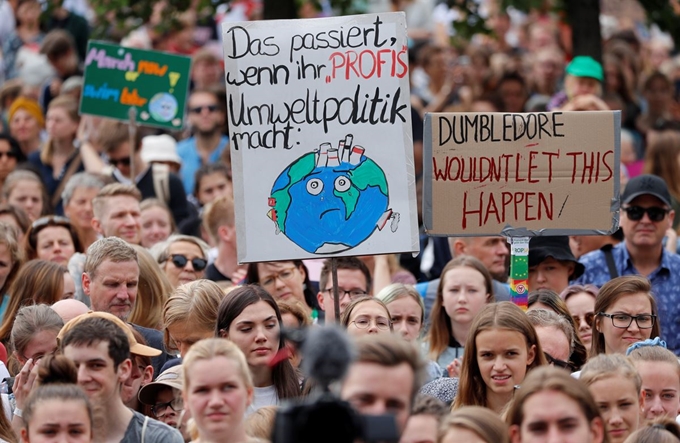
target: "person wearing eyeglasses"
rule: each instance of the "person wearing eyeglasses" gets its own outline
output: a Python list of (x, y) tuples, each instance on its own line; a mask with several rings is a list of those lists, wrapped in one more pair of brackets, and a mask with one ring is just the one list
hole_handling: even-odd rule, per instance
[[(651, 291), (658, 306), (660, 316), (657, 320), (661, 328), (661, 336), (676, 355), (680, 354), (680, 323), (676, 322), (680, 315), (680, 256), (665, 250), (663, 244), (666, 231), (672, 227), (675, 213), (671, 208), (671, 197), (665, 182), (657, 176), (646, 174), (630, 179), (621, 197), (620, 225), (624, 233), (625, 241), (611, 248), (609, 252), (601, 250), (594, 251), (581, 257), (579, 261), (585, 265), (587, 271), (574, 283), (583, 284), (593, 284), (600, 287), (616, 276), (640, 275), (648, 278), (651, 283)], [(609, 320), (604, 317), (599, 320)]]
[(625, 354), (627, 348), (633, 344), (660, 335), (660, 326), (656, 302), (651, 293), (652, 287), (646, 278), (639, 276), (622, 276), (614, 279), (604, 285), (600, 290), (594, 307), (595, 317), (590, 358), (600, 354)]
[[(351, 301), (361, 297), (371, 295), (372, 281), (369, 269), (361, 260), (355, 257), (336, 257), (338, 282), (338, 290), (340, 313), (340, 317)], [(319, 291), (317, 295), (317, 300), (324, 315), (319, 317), (319, 320), (324, 320), (329, 323), (335, 323), (336, 319), (333, 284), (331, 273), (331, 260), (329, 259), (324, 262), (319, 279)]]
[(353, 300), (344, 311), (341, 320), (341, 324), (347, 331), (350, 336), (357, 337), (368, 335), (382, 334), (393, 332), (393, 327), (387, 307), (382, 301), (375, 298), (366, 296)]
[(153, 417), (171, 427), (178, 429), (182, 432), (184, 438), (187, 442), (191, 440), (186, 425), (191, 416), (190, 412), (184, 408), (184, 403), (182, 398), (183, 380), (183, 374), (182, 365), (178, 364), (165, 370), (154, 382), (144, 385), (140, 390), (138, 394), (139, 401), (150, 406), (151, 412)]
[(570, 361), (570, 357), (572, 353), (575, 333), (573, 328), (567, 319), (552, 311), (541, 309), (535, 309), (527, 312), (527, 316), (534, 327), (548, 364), (573, 372), (574, 366)]
[(214, 91), (197, 89), (192, 92), (187, 100), (188, 116), (188, 122), (193, 132), (193, 136), (178, 143), (177, 152), (182, 161), (182, 166), (180, 172), (186, 194), (193, 193), (196, 171), (203, 165), (210, 163), (219, 163), (221, 154), (227, 148), (228, 137), (222, 134), (222, 128), (225, 122), (226, 114), (220, 103), (219, 98)]
[(171, 236), (165, 241), (155, 247), (153, 251), (157, 261), (168, 278), (174, 289), (183, 284), (188, 283), (203, 278), (207, 267), (208, 249), (208, 245), (200, 239), (195, 237), (180, 234), (176, 234)]
[(270, 262), (250, 263), (247, 269), (246, 281), (258, 284), (271, 294), (277, 301), (298, 302), (307, 312), (308, 317), (315, 319), (318, 315), (319, 308), (316, 295), (309, 277), (307, 268), (301, 260)]
[(592, 329), (595, 316), (594, 307), (599, 288), (593, 285), (570, 285), (559, 296), (564, 300), (567, 307), (577, 329), (576, 332), (589, 353), (592, 341)]
[(0, 189), (4, 183), (5, 179), (16, 167), (20, 163), (24, 162), (26, 159), (19, 145), (18, 141), (8, 134), (0, 132)]

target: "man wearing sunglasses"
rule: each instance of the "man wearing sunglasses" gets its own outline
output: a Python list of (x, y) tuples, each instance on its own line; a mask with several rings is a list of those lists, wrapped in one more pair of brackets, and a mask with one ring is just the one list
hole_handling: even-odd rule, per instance
[(605, 250), (597, 250), (582, 256), (579, 260), (585, 265), (586, 271), (576, 282), (582, 284), (590, 283), (601, 286), (612, 278), (627, 275), (643, 275), (651, 281), (653, 294), (659, 309), (662, 338), (667, 342), (669, 348), (680, 356), (680, 323), (676, 322), (680, 315), (680, 256), (665, 250), (663, 243), (667, 230), (671, 229), (675, 214), (671, 206), (671, 197), (666, 183), (656, 175), (645, 174), (631, 179), (626, 186), (621, 198), (620, 224), (626, 240), (610, 249), (610, 253)]
[(227, 145), (228, 139), (222, 132), (222, 128), (225, 123), (226, 115), (217, 95), (212, 90), (194, 90), (188, 98), (188, 120), (193, 136), (178, 143), (177, 151), (182, 160), (182, 165), (180, 173), (187, 194), (193, 194), (195, 173), (203, 164), (219, 162), (222, 153)]

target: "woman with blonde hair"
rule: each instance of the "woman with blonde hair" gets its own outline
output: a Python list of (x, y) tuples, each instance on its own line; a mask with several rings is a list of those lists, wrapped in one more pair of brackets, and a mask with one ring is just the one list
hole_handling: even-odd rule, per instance
[(636, 431), (643, 423), (644, 399), (642, 391), (642, 380), (636, 369), (624, 355), (616, 354), (600, 354), (590, 359), (583, 368), (580, 375), (580, 381), (586, 385), (601, 411), (605, 425), (605, 428), (611, 443), (623, 443), (629, 435)]
[(357, 337), (374, 334), (389, 333), (393, 332), (389, 311), (383, 302), (373, 297), (361, 297), (352, 301), (347, 307), (343, 313), (341, 319), (341, 324), (347, 331), (350, 336)]
[(12, 205), (16, 206), (24, 210), (32, 222), (49, 213), (49, 203), (46, 191), (43, 183), (38, 175), (31, 171), (23, 169), (17, 169), (7, 176), (3, 185), (3, 197), (6, 203)]
[(663, 418), (675, 419), (680, 409), (680, 363), (675, 355), (663, 346), (659, 339), (639, 343), (628, 349), (628, 357), (640, 375), (642, 382), (642, 391), (644, 398), (644, 417), (648, 420)]
[(192, 418), (189, 422), (189, 431), (194, 442), (209, 443), (217, 442), (224, 443), (243, 443), (248, 441), (244, 419), (247, 410), (253, 399), (254, 386), (250, 371), (243, 352), (231, 341), (217, 338), (199, 340), (185, 355), (183, 361), (183, 398), (185, 407), (191, 414)]
[(204, 278), (206, 268), (208, 261), (208, 245), (202, 240), (196, 237), (178, 234), (173, 234), (166, 241), (159, 243), (152, 248), (152, 254), (168, 278), (173, 287), (176, 288), (180, 285)]
[(176, 227), (172, 212), (164, 202), (156, 198), (148, 198), (143, 200), (140, 204), (141, 245), (146, 248), (150, 248), (159, 243), (168, 239), (171, 234), (176, 231)]
[(473, 441), (483, 443), (510, 443), (508, 428), (498, 415), (486, 408), (478, 406), (467, 406), (454, 411), (444, 419), (440, 427), (437, 443), (453, 443), (463, 441)]
[(139, 278), (137, 298), (135, 302), (130, 315), (129, 322), (146, 328), (159, 329), (163, 323), (162, 314), (163, 306), (173, 290), (169, 281), (149, 252), (144, 248), (138, 245), (132, 245), (137, 252), (140, 272)]
[(389, 311), (394, 331), (398, 333), (404, 339), (411, 342), (417, 342), (424, 326), (424, 316), (425, 308), (422, 298), (412, 285), (407, 285), (400, 283), (394, 283), (382, 289), (375, 297), (386, 305)]
[(222, 289), (214, 282), (207, 280), (198, 280), (178, 287), (170, 296), (163, 307), (163, 325), (165, 346), (167, 350), (178, 352), (184, 357), (192, 345), (202, 339), (214, 336), (219, 304), (224, 296)]
[(8, 343), (17, 313), (22, 306), (41, 304), (51, 305), (63, 299), (65, 275), (70, 275), (65, 267), (56, 263), (42, 260), (31, 260), (23, 266), (17, 274), (16, 279), (12, 285), (9, 292), (11, 296), (4, 319), (0, 327), (0, 341)]
[(69, 96), (59, 96), (50, 101), (46, 114), (46, 129), (48, 138), (42, 149), (29, 155), (28, 160), (39, 172), (51, 201), (51, 205), (57, 214), (63, 213), (61, 194), (67, 181), (77, 172), (84, 171), (83, 163), (78, 150), (75, 145), (76, 137), (80, 121), (78, 110), (79, 105), (77, 101)]

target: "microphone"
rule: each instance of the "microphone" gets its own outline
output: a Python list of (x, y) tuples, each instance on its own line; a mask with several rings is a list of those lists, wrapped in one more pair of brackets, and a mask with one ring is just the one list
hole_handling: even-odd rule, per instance
[(302, 353), (304, 357), (302, 364), (303, 372), (311, 377), (321, 385), (326, 392), (332, 382), (343, 379), (350, 365), (355, 358), (355, 350), (349, 337), (343, 329), (333, 325), (327, 325), (322, 327), (308, 328), (307, 336), (302, 345)]

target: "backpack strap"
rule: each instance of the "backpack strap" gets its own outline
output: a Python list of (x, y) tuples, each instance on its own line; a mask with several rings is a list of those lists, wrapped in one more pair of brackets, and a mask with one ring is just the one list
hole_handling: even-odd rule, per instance
[(144, 443), (145, 441), (145, 434), (146, 432), (149, 419), (148, 415), (147, 417), (146, 415), (145, 417), (142, 429), (141, 438), (141, 443)]
[(152, 174), (154, 190), (157, 198), (165, 203), (169, 206), (170, 200), (170, 193), (169, 176), (170, 172), (168, 166), (163, 164), (152, 164)]
[(613, 246), (612, 244), (608, 244), (599, 249), (603, 251), (610, 276), (611, 280), (619, 276), (613, 256), (613, 251), (612, 253)]

